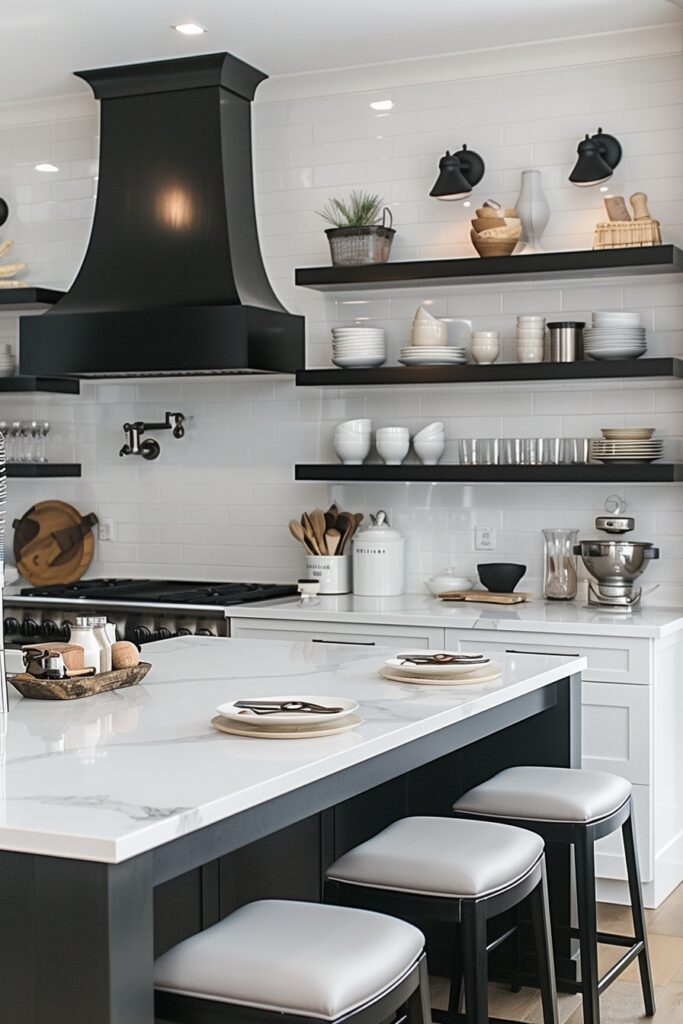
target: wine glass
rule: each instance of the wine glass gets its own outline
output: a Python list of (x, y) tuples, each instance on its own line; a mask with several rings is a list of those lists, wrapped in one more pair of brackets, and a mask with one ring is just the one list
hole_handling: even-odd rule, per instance
[(50, 421), (42, 421), (39, 426), (41, 438), (39, 461), (42, 463), (48, 463), (47, 448), (47, 438), (50, 431)]
[(10, 429), (9, 436), (10, 438), (8, 460), (12, 462), (17, 462), (21, 461), (19, 447), (20, 441), (21, 425), (20, 421), (13, 421)]

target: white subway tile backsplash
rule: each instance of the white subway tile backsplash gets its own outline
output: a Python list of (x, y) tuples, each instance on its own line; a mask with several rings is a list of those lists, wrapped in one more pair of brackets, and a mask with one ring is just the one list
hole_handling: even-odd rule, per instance
[[(477, 436), (597, 436), (604, 425), (654, 425), (673, 453), (683, 438), (683, 386), (669, 380), (416, 388), (298, 389), (290, 379), (197, 380), (84, 383), (80, 397), (4, 396), (3, 418), (45, 418), (53, 421), (54, 449), (83, 462), (83, 479), (42, 484), (11, 481), (10, 518), (49, 493), (116, 521), (116, 541), (99, 544), (92, 572), (290, 580), (301, 573), (302, 553), (287, 533), (287, 520), (334, 498), (365, 513), (383, 507), (408, 539), (408, 588), (421, 591), (424, 578), (449, 563), (474, 574), (479, 560), (522, 560), (530, 567), (525, 584), (538, 592), (542, 567), (542, 526), (573, 525), (589, 534), (608, 493), (624, 494), (641, 536), (658, 541), (664, 555), (652, 575), (661, 585), (650, 601), (683, 603), (683, 488), (609, 485), (334, 485), (293, 482), (293, 463), (335, 460), (331, 442), (335, 422), (367, 414), (378, 425), (419, 426), (440, 418), (446, 424), (448, 458), (456, 458), (458, 438)], [(294, 268), (330, 261), (319, 210), (330, 196), (363, 187), (379, 194), (393, 210), (396, 230), (393, 259), (472, 256), (468, 219), (488, 195), (513, 206), (524, 167), (539, 166), (552, 215), (544, 240), (549, 248), (591, 248), (594, 224), (605, 217), (599, 191), (574, 189), (567, 180), (579, 138), (598, 123), (621, 136), (625, 156), (612, 184), (623, 193), (646, 190), (667, 239), (683, 244), (683, 182), (674, 158), (683, 151), (683, 61), (673, 56), (414, 86), (401, 84), (399, 67), (388, 67), (387, 89), (254, 105), (256, 203), (264, 259), (273, 284), (285, 305), (307, 316), (308, 365), (329, 365), (329, 326), (363, 318), (386, 327), (392, 359), (409, 338), (411, 319), (423, 302), (435, 316), (470, 319), (475, 328), (501, 331), (504, 359), (514, 359), (515, 316), (521, 313), (588, 320), (593, 309), (636, 309), (643, 313), (652, 354), (683, 353), (683, 297), (677, 279), (645, 277), (408, 288), (400, 291), (321, 294), (293, 287)], [(0, 175), (12, 207), (16, 258), (29, 262), (29, 281), (67, 288), (87, 246), (97, 182), (98, 125), (94, 117), (0, 128)], [(465, 143), (483, 153), (487, 174), (467, 207), (429, 199), (442, 154)], [(173, 407), (189, 416), (187, 436), (180, 442), (161, 436), (162, 455), (154, 466), (118, 458), (124, 419), (159, 419)], [(473, 551), (474, 526), (491, 525), (498, 531), (495, 553)], [(49, 154), (61, 167), (46, 183), (32, 166)], [(0, 315), (0, 337), (16, 342), (17, 317)], [(369, 103), (391, 97), (395, 105), (389, 116), (376, 116)]]

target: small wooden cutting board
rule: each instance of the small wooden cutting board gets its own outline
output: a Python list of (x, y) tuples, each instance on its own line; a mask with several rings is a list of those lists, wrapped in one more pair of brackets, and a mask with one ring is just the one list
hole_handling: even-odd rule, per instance
[(438, 595), (439, 600), (457, 602), (470, 602), (485, 603), (505, 605), (513, 605), (527, 602), (531, 600), (532, 596), (530, 592), (496, 593), (496, 592), (473, 590), (475, 591), (457, 591), (445, 592)]

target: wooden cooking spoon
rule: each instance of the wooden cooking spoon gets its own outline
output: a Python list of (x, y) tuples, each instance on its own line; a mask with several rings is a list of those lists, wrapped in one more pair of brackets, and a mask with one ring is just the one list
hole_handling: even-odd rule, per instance
[(340, 531), (334, 528), (326, 531), (325, 536), (326, 547), (327, 551), (330, 556), (335, 556), (339, 547), (341, 540), (341, 536)]
[(293, 519), (289, 521), (289, 530), (291, 535), (304, 546), (305, 550), (309, 553), (313, 553), (309, 545), (305, 534), (303, 528), (299, 522)]
[(303, 512), (301, 518), (301, 525), (312, 553), (318, 555), (322, 554), (317, 542), (316, 536), (309, 515), (305, 512)]
[(336, 528), (341, 534), (341, 540), (337, 552), (340, 555), (345, 553), (346, 546), (355, 529), (355, 520), (353, 516), (347, 513), (340, 513), (336, 522)]
[(325, 538), (326, 526), (326, 522), (324, 514), (320, 508), (315, 508), (310, 514), (310, 519), (315, 535), (318, 546), (322, 555), (327, 553)]

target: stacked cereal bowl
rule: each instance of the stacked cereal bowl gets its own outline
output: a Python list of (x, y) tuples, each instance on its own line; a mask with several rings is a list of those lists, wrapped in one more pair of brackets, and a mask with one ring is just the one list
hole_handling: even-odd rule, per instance
[(445, 431), (443, 422), (435, 422), (417, 432), (413, 438), (413, 448), (420, 461), (425, 465), (436, 465), (444, 454), (445, 448)]
[(386, 343), (385, 332), (383, 328), (356, 326), (332, 328), (332, 361), (341, 368), (353, 368), (372, 367), (382, 365), (386, 360)]
[(518, 361), (524, 363), (538, 363), (544, 361), (545, 345), (545, 318), (541, 316), (529, 315), (517, 316), (517, 325), (516, 332)]
[(335, 451), (344, 465), (361, 465), (367, 457), (370, 451), (372, 440), (372, 421), (364, 418), (344, 422), (337, 425), (335, 429), (333, 442)]
[(404, 365), (439, 365), (466, 362), (466, 349), (462, 346), (449, 346), (448, 341), (448, 329), (446, 323), (431, 315), (422, 305), (417, 311), (412, 326), (411, 345), (401, 348), (399, 361)]

